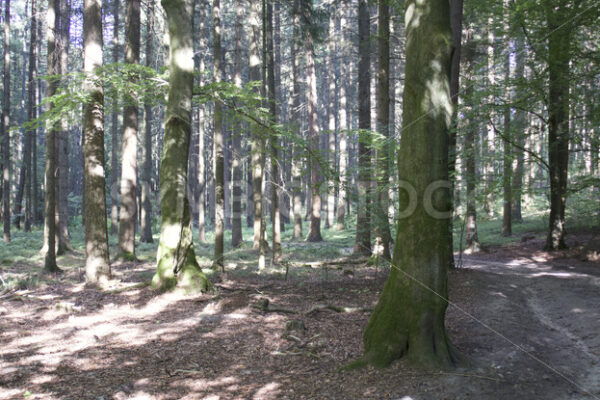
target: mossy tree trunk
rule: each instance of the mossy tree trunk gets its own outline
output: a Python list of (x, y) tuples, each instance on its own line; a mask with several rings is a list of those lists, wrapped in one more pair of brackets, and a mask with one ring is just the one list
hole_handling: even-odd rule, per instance
[(197, 263), (193, 243), (191, 219), (187, 194), (187, 184), (188, 158), (191, 134), (191, 119), (193, 80), (193, 0), (162, 0), (162, 5), (166, 12), (170, 39), (170, 80), (162, 160), (160, 172), (161, 220), (161, 231), (157, 257), (157, 270), (152, 281), (153, 287), (163, 290), (167, 290), (178, 286), (188, 291), (208, 291), (211, 285)]
[[(90, 99), (84, 106), (83, 126), (84, 144), (83, 152), (84, 156), (84, 164), (85, 186), (84, 197), (85, 211), (84, 215), (86, 259), (86, 279), (87, 283), (104, 287), (111, 274), (109, 258), (108, 237), (106, 210), (104, 156), (104, 96), (102, 86), (96, 84), (92, 78), (85, 81), (85, 90), (90, 94)], [(102, 66), (102, 33), (101, 0), (84, 0), (84, 70), (91, 78), (97, 68)]]
[[(452, 367), (457, 360), (444, 328), (447, 292), (447, 258), (449, 221), (452, 209), (448, 178), (448, 156), (449, 132), (453, 109), (449, 91), (450, 60), (452, 47), (450, 33), (449, 5), (447, 0), (409, 0), (406, 4), (406, 77), (403, 101), (403, 117), (404, 125), (398, 159), (399, 167), (399, 179), (411, 185), (417, 193), (417, 204), (414, 212), (399, 221), (392, 268), (381, 297), (369, 321), (364, 334), (365, 361), (379, 367), (386, 366), (396, 359), (405, 356), (413, 363), (429, 367)], [(411, 200), (405, 191), (401, 191), (399, 209), (405, 211)]]
[[(120, 191), (121, 197), (119, 227), (119, 257), (128, 260), (135, 259), (135, 234), (137, 210), (136, 194), (137, 190), (137, 149), (139, 121), (139, 110), (132, 95), (126, 93), (123, 117), (122, 159), (121, 172)], [(125, 61), (129, 64), (139, 64), (140, 58), (140, 0), (127, 0), (127, 39), (125, 53)]]

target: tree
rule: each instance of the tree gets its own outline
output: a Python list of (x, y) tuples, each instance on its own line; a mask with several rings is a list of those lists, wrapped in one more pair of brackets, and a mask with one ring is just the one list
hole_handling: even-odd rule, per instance
[[(406, 76), (403, 100), (403, 129), (398, 158), (400, 180), (409, 184), (415, 189), (418, 201), (414, 212), (398, 221), (397, 238), (391, 270), (380, 299), (367, 325), (364, 335), (364, 361), (377, 366), (386, 366), (395, 359), (406, 356), (414, 363), (427, 366), (449, 367), (455, 364), (458, 358), (449, 341), (444, 326), (445, 312), (447, 305), (447, 258), (449, 219), (451, 207), (451, 197), (448, 189), (448, 140), (452, 114), (452, 106), (449, 90), (450, 64), (452, 47), (448, 0), (407, 0), (406, 5)], [(400, 210), (405, 210), (412, 200), (407, 193), (400, 193)]]
[(189, 202), (187, 196), (187, 177), (188, 158), (191, 134), (191, 110), (193, 87), (193, 0), (162, 0), (162, 5), (166, 13), (170, 40), (170, 75), (168, 101), (165, 123), (165, 133), (160, 175), (161, 221), (161, 230), (157, 258), (157, 270), (152, 280), (153, 287), (165, 290), (178, 286), (189, 291), (207, 291), (212, 286), (198, 264), (194, 249)]
[[(136, 189), (137, 185), (137, 148), (138, 126), (138, 108), (132, 94), (128, 93), (125, 96), (125, 104), (123, 116), (123, 125), (121, 179), (120, 186), (121, 201), (119, 225), (119, 257), (128, 260), (135, 259), (135, 230), (137, 211)], [(125, 61), (129, 64), (139, 64), (140, 58), (140, 0), (127, 0), (127, 38), (125, 52)]]
[(318, 121), (318, 98), (314, 55), (314, 34), (310, 28), (313, 21), (313, 7), (310, 0), (303, 8), (304, 25), (305, 27), (303, 36), (306, 52), (307, 74), (308, 131), (308, 138), (310, 142), (310, 177), (311, 197), (310, 222), (306, 241), (311, 242), (319, 242), (323, 240), (321, 234), (321, 201), (320, 188), (321, 184), (320, 177), (319, 141), (320, 135)]
[[(152, 230), (152, 212), (151, 189), (152, 163), (152, 126), (153, 122), (152, 105), (148, 102), (144, 105), (145, 127), (143, 154), (142, 182), (141, 199), (140, 241), (144, 243), (153, 243)], [(147, 21), (146, 46), (146, 66), (151, 68), (154, 54), (153, 38), (154, 32), (154, 0), (148, 0)]]
[[(118, 233), (119, 205), (119, 165), (118, 158), (119, 150), (118, 117), (116, 110), (113, 110), (111, 118), (111, 186), (110, 190), (111, 202), (111, 221), (110, 234), (114, 235)], [(119, 41), (119, 10), (120, 1), (113, 0), (113, 16), (114, 20), (112, 40), (112, 60), (114, 64), (118, 63), (120, 50)], [(113, 99), (114, 104), (118, 102), (118, 98), (116, 95)]]
[(11, 180), (10, 147), (10, 52), (10, 0), (5, 0), (4, 37), (4, 62), (3, 85), (3, 101), (2, 118), (0, 126), (0, 132), (3, 138), (2, 149), (3, 158), (2, 159), (2, 192), (3, 214), (3, 242), (8, 243), (11, 239), (11, 221), (10, 200)]
[(377, 161), (376, 181), (377, 185), (375, 211), (376, 219), (375, 223), (376, 241), (382, 248), (382, 257), (387, 260), (391, 260), (390, 251), (391, 236), (388, 213), (389, 203), (389, 194), (388, 190), (390, 170), (390, 156), (391, 150), (389, 126), (390, 122), (390, 89), (389, 81), (390, 63), (389, 59), (390, 19), (388, 0), (379, 0), (378, 47), (377, 104), (377, 131), (381, 136), (378, 140), (376, 157)]
[[(219, 101), (215, 101), (214, 108), (214, 135), (213, 139), (214, 153), (213, 158), (215, 173), (215, 183), (214, 187), (215, 205), (215, 243), (213, 261), (214, 268), (223, 268), (224, 234), (224, 213), (225, 197), (224, 154), (223, 113), (223, 109), (222, 105)], [(213, 45), (214, 65), (213, 76), (216, 83), (221, 82), (222, 75), (224, 74), (224, 65), (222, 64), (221, 43), (221, 31), (220, 0), (213, 0)]]
[[(339, 147), (339, 189), (336, 222), (336, 230), (343, 230), (344, 228), (346, 205), (347, 207), (347, 181), (348, 145), (347, 139), (348, 137), (348, 124), (346, 86), (345, 82), (340, 82), (339, 88), (340, 92), (339, 107), (340, 132)], [(340, 27), (346, 27), (346, 22), (345, 7), (341, 7)], [(341, 76), (349, 76), (347, 62), (342, 62), (341, 72)]]
[(102, 66), (103, 46), (102, 27), (101, 0), (84, 0), (83, 38), (84, 54), (84, 71), (87, 76), (84, 88), (90, 99), (84, 105), (83, 129), (84, 139), (84, 165), (85, 183), (84, 201), (85, 205), (84, 222), (85, 229), (86, 279), (88, 284), (104, 287), (111, 275), (109, 256), (106, 205), (104, 161), (104, 95), (102, 86), (94, 79), (97, 69)]
[[(31, 25), (29, 55), (28, 86), (27, 120), (32, 121), (35, 117), (36, 83), (34, 79), (37, 69), (37, 11), (36, 0), (32, 0), (31, 5)], [(32, 212), (32, 205), (34, 209), (37, 205), (32, 203), (32, 190), (37, 192), (37, 188), (33, 183), (32, 175), (37, 173), (35, 166), (37, 161), (32, 156), (32, 148), (37, 140), (35, 127), (26, 129), (26, 144), (25, 157), (27, 181), (26, 186), (26, 192), (25, 221), (24, 228), (25, 232), (30, 232), (33, 217)]]
[[(233, 181), (232, 218), (232, 248), (238, 248), (243, 244), (242, 227), (242, 206), (241, 202), (242, 194), (242, 155), (241, 130), (242, 126), (240, 122), (236, 120), (235, 129), (232, 138), (232, 177)], [(238, 88), (242, 88), (242, 45), (243, 27), (242, 22), (244, 14), (244, 5), (240, 0), (236, 4), (235, 37), (234, 82)]]
[[(44, 271), (52, 273), (55, 273), (60, 271), (56, 263), (55, 235), (56, 231), (55, 217), (56, 201), (55, 192), (56, 178), (56, 127), (52, 125), (46, 129), (46, 138), (45, 193), (44, 247), (41, 251), (45, 251), (44, 266)], [(47, 39), (48, 75), (53, 76), (57, 75), (58, 69), (57, 38), (56, 39), (57, 27), (57, 14), (59, 10), (59, 0), (51, 0), (48, 2), (47, 21)], [(53, 96), (57, 90), (58, 81), (54, 78), (49, 80), (47, 92), (48, 96)], [(54, 106), (51, 102), (48, 106), (51, 110)]]
[[(293, 4), (292, 11), (293, 28), (291, 53), (292, 63), (292, 94), (291, 123), (293, 131), (296, 137), (300, 138), (300, 53), (299, 45), (300, 39), (300, 23), (299, 0), (295, 0)], [(292, 182), (292, 188), (293, 218), (294, 222), (293, 239), (298, 241), (302, 236), (302, 219), (301, 174), (300, 145), (295, 141), (293, 145), (292, 164), (291, 168)]]
[(359, 112), (358, 189), (358, 202), (356, 234), (354, 249), (354, 254), (371, 255), (370, 216), (370, 203), (371, 149), (370, 86), (370, 18), (367, 0), (359, 0), (358, 18), (359, 44), (358, 82), (359, 86), (358, 93)]

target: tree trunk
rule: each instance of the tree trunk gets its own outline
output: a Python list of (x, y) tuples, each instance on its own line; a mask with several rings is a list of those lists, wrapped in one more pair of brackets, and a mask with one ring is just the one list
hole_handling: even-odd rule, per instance
[(294, 134), (296, 135), (293, 146), (292, 165), (292, 195), (294, 227), (293, 232), (293, 240), (299, 240), (302, 236), (302, 188), (301, 163), (302, 151), (299, 143), (302, 138), (300, 128), (300, 52), (299, 45), (300, 39), (300, 29), (299, 0), (295, 0), (293, 6), (292, 14), (293, 24), (293, 33), (291, 53), (292, 63), (292, 78), (293, 84), (292, 101), (291, 124)]
[[(140, 241), (144, 243), (153, 243), (152, 228), (152, 212), (151, 189), (152, 157), (152, 126), (153, 122), (152, 109), (152, 105), (148, 102), (145, 106), (145, 132), (144, 141), (143, 160), (141, 202), (142, 206), (140, 224)], [(148, 0), (147, 21), (146, 46), (146, 66), (152, 69), (152, 59), (154, 55), (153, 41), (154, 39), (154, 0)]]
[[(282, 258), (281, 233), (281, 221), (279, 191), (280, 186), (279, 173), (279, 161), (278, 147), (281, 145), (277, 142), (282, 139), (271, 132), (270, 138), (271, 180), (271, 204), (272, 226), (272, 260), (273, 264), (279, 264)], [(277, 108), (277, 95), (275, 83), (275, 68), (273, 34), (273, 5), (270, 0), (267, 4), (266, 16), (267, 24), (266, 30), (267, 58), (267, 70), (268, 82), (267, 87), (269, 107), (271, 123), (278, 124)]]
[[(526, 129), (526, 116), (524, 111), (520, 110), (515, 110), (514, 127), (514, 139), (518, 146), (513, 148), (514, 160), (514, 167), (512, 173), (512, 220), (515, 222), (522, 222), (522, 217), (521, 209), (524, 171), (524, 153), (523, 149), (525, 145)], [(525, 77), (525, 54), (523, 41), (523, 37), (517, 37), (516, 42), (516, 48), (515, 77)], [(525, 98), (525, 94), (523, 89), (518, 89), (516, 97), (520, 99)]]
[[(119, 164), (118, 159), (120, 138), (118, 126), (118, 115), (116, 107), (112, 110), (111, 123), (111, 185), (110, 189), (111, 203), (111, 221), (110, 234), (115, 236), (118, 232), (119, 208), (119, 193), (120, 183)], [(113, 0), (113, 16), (114, 20), (112, 46), (112, 63), (118, 63), (119, 59), (119, 9), (120, 1)], [(112, 100), (113, 105), (117, 103), (119, 99), (116, 95)]]
[[(232, 247), (237, 248), (243, 245), (242, 226), (242, 210), (241, 206), (242, 190), (242, 131), (242, 124), (236, 120), (234, 130), (232, 136), (232, 179), (233, 183), (232, 220)], [(242, 40), (244, 33), (242, 22), (244, 17), (244, 4), (241, 2), (236, 2), (235, 41), (234, 80), (237, 87), (242, 89)]]
[[(513, 137), (511, 123), (511, 108), (507, 106), (504, 110), (503, 159), (503, 211), (502, 236), (508, 236), (512, 235), (512, 150), (512, 146), (511, 142)], [(505, 82), (509, 83), (510, 75), (510, 54), (505, 56), (504, 67), (505, 71)], [(506, 95), (505, 103), (510, 103), (510, 89), (507, 84), (505, 91)], [(507, 46), (510, 50), (511, 42), (507, 34), (505, 38)], [(508, 32), (508, 23), (506, 23), (505, 27)]]
[(358, 189), (358, 202), (356, 234), (354, 249), (354, 254), (371, 255), (370, 209), (371, 163), (371, 123), (370, 110), (371, 106), (370, 95), (370, 18), (368, 5), (366, 0), (359, 0), (358, 18), (359, 44), (358, 82), (359, 86), (358, 92), (359, 110), (359, 130)]
[[(376, 366), (387, 366), (395, 359), (405, 356), (413, 363), (427, 367), (446, 368), (453, 366), (457, 359), (445, 331), (444, 322), (447, 303), (447, 260), (449, 219), (452, 214), (451, 197), (448, 186), (441, 186), (431, 194), (432, 183), (448, 180), (448, 143), (452, 112), (449, 84), (451, 51), (451, 36), (448, 0), (408, 0), (406, 4), (407, 45), (406, 50), (406, 77), (403, 102), (405, 127), (402, 133), (399, 158), (399, 179), (408, 183), (415, 189), (419, 199), (426, 198), (425, 202), (418, 202), (415, 211), (398, 222), (398, 239), (395, 245), (393, 265), (380, 299), (369, 321), (364, 334), (365, 361)], [(404, 210), (411, 200), (404, 194), (400, 194), (400, 210)]]
[[(86, 277), (87, 283), (101, 287), (105, 286), (111, 274), (109, 255), (106, 213), (104, 159), (104, 96), (102, 86), (89, 79), (85, 83), (85, 89), (90, 95), (90, 101), (84, 105), (83, 129), (84, 135), (84, 158), (85, 190), (84, 194), (85, 212), (84, 217), (85, 221)], [(97, 68), (102, 67), (102, 31), (101, 0), (84, 0), (84, 71), (91, 78), (95, 74)]]
[(377, 185), (375, 212), (376, 217), (375, 226), (376, 237), (375, 242), (380, 248), (381, 256), (387, 260), (391, 260), (390, 250), (391, 236), (388, 213), (389, 201), (389, 194), (388, 189), (390, 170), (390, 156), (391, 146), (389, 129), (390, 119), (390, 99), (389, 74), (390, 68), (389, 55), (390, 51), (389, 46), (390, 32), (389, 28), (390, 22), (389, 6), (386, 0), (379, 0), (378, 43), (378, 57), (377, 96), (377, 130), (380, 136), (377, 148), (377, 169), (376, 173)]
[[(135, 103), (137, 99), (126, 93), (123, 117), (122, 160), (121, 171), (120, 193), (121, 197), (119, 225), (119, 257), (125, 260), (135, 260), (135, 234), (137, 210), (136, 194), (137, 190), (137, 149), (138, 127), (138, 108)], [(125, 53), (125, 62), (129, 64), (139, 64), (140, 56), (140, 0), (127, 0), (127, 39)]]
[[(34, 79), (37, 69), (37, 13), (36, 0), (32, 0), (31, 5), (31, 23), (30, 38), (28, 76), (28, 92), (27, 115), (27, 120), (32, 121), (35, 117), (35, 106), (36, 99), (35, 92), (36, 84)], [(32, 187), (32, 176), (35, 172), (37, 159), (32, 158), (32, 148), (36, 141), (36, 128), (31, 128), (26, 130), (26, 145), (24, 162), (26, 163), (26, 178), (25, 201), (26, 201), (25, 210), (24, 228), (25, 232), (30, 232), (32, 223), (32, 189), (37, 190), (35, 186)], [(34, 202), (33, 207), (36, 207)]]
[(162, 290), (172, 289), (177, 285), (188, 291), (208, 291), (211, 285), (197, 263), (194, 248), (189, 204), (187, 196), (187, 172), (191, 130), (191, 109), (193, 85), (193, 0), (162, 0), (162, 5), (166, 12), (170, 37), (170, 79), (163, 151), (160, 173), (161, 211), (161, 231), (157, 257), (157, 270), (152, 281), (153, 286)]
[(3, 138), (2, 149), (3, 149), (2, 166), (2, 191), (3, 213), (3, 242), (8, 243), (11, 239), (11, 221), (10, 198), (11, 180), (10, 145), (10, 88), (10, 13), (10, 0), (5, 0), (4, 37), (4, 63), (3, 86), (3, 107), (0, 133)]
[[(198, 173), (197, 177), (198, 181), (198, 240), (203, 244), (206, 240), (206, 223), (205, 219), (206, 201), (206, 170), (205, 147), (205, 115), (206, 105), (199, 105), (198, 110), (198, 143), (199, 147), (198, 154)], [(206, 48), (207, 44), (205, 22), (206, 18), (206, 14), (204, 2), (196, 0), (199, 9), (198, 26), (199, 46), (201, 49)], [(199, 54), (198, 59), (198, 71), (205, 72), (205, 62), (203, 54)], [(203, 76), (200, 74), (200, 84), (203, 84)]]
[[(223, 123), (223, 111), (221, 102), (215, 101), (214, 106), (214, 120), (213, 157), (215, 177), (214, 193), (215, 199), (215, 242), (213, 262), (213, 267), (223, 268), (224, 234), (224, 192), (225, 188), (224, 175), (224, 146)], [(220, 0), (213, 0), (213, 38), (214, 64), (213, 77), (215, 82), (219, 83), (224, 72), (221, 57), (221, 31), (220, 8)]]
[[(347, 86), (346, 82), (340, 82), (339, 87), (340, 92), (339, 105), (340, 136), (339, 143), (339, 189), (337, 209), (336, 230), (342, 231), (344, 228), (347, 200), (347, 175), (348, 153), (348, 130), (347, 97)], [(341, 76), (345, 77), (349, 76), (349, 69), (345, 57), (342, 59)], [(345, 6), (341, 8), (340, 28), (345, 28), (347, 22)], [(344, 51), (343, 55), (346, 56), (345, 47), (345, 40), (344, 43)]]
[(335, 98), (336, 92), (336, 70), (334, 64), (334, 58), (336, 55), (334, 39), (338, 37), (335, 34), (335, 9), (333, 9), (329, 17), (329, 40), (327, 44), (327, 66), (328, 100), (327, 112), (328, 120), (328, 128), (326, 137), (327, 141), (328, 157), (327, 186), (327, 200), (326, 204), (327, 212), (325, 222), (325, 228), (329, 229), (334, 226), (335, 214), (335, 182), (336, 148), (336, 112), (335, 108), (336, 104)]
[[(45, 210), (44, 241), (45, 245), (42, 251), (45, 251), (44, 266), (44, 271), (51, 273), (55, 273), (60, 271), (56, 263), (55, 235), (56, 231), (55, 218), (56, 200), (55, 196), (56, 174), (56, 156), (55, 152), (56, 148), (55, 143), (56, 131), (54, 127), (50, 126), (46, 131), (46, 154), (45, 177)], [(58, 71), (57, 39), (55, 35), (57, 31), (57, 25), (59, 6), (59, 0), (50, 0), (48, 3), (47, 20), (47, 39), (48, 75), (56, 75)], [(48, 81), (47, 95), (52, 96), (56, 93), (57, 87), (57, 81), (55, 79)], [(49, 104), (50, 109), (54, 108), (53, 104)]]
[[(318, 100), (316, 76), (314, 57), (314, 40), (311, 32), (307, 28), (304, 37), (304, 42), (306, 50), (307, 76), (308, 124), (309, 122), (308, 136), (310, 143), (310, 183), (312, 200), (310, 210), (310, 222), (306, 241), (311, 242), (319, 242), (323, 240), (321, 234), (321, 198), (320, 191), (321, 185), (320, 172), (319, 141), (320, 135), (318, 121), (318, 113), (317, 108)], [(312, 5), (309, 4), (307, 14), (307, 25), (310, 26), (312, 19)]]
[(549, 121), (548, 128), (548, 149), (550, 172), (550, 209), (549, 228), (545, 246), (546, 250), (566, 249), (565, 236), (565, 212), (569, 157), (569, 107), (571, 44), (570, 45), (571, 28), (558, 30), (562, 25), (569, 9), (564, 6), (560, 6), (556, 9), (546, 1), (546, 11), (547, 23), (550, 34), (548, 40), (549, 55), (548, 60), (549, 79), (548, 106)]

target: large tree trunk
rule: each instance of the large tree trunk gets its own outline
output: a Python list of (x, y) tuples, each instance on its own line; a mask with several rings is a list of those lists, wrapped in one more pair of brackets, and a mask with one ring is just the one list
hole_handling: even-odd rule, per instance
[[(85, 83), (85, 89), (90, 95), (90, 101), (84, 105), (83, 132), (84, 136), (84, 159), (85, 189), (84, 196), (85, 210), (84, 217), (85, 221), (86, 279), (89, 284), (97, 285), (101, 287), (105, 286), (111, 274), (109, 255), (106, 214), (104, 158), (104, 96), (102, 86), (97, 84), (93, 79), (87, 79)], [(102, 67), (102, 18), (101, 13), (102, 7), (101, 0), (84, 0), (84, 71), (91, 78), (98, 67)]]
[(367, 0), (359, 0), (358, 18), (359, 46), (358, 81), (359, 87), (358, 91), (359, 113), (359, 130), (358, 189), (358, 203), (356, 233), (354, 249), (354, 254), (371, 255), (370, 195), (371, 177), (371, 124), (370, 109), (371, 105), (370, 94), (370, 18)]
[[(381, 297), (369, 321), (364, 334), (365, 361), (376, 366), (387, 366), (395, 359), (405, 356), (413, 363), (429, 367), (452, 367), (457, 360), (445, 331), (444, 322), (447, 303), (447, 260), (449, 219), (452, 214), (451, 196), (447, 185), (440, 185), (431, 193), (432, 184), (448, 181), (448, 158), (449, 132), (452, 116), (449, 82), (451, 50), (449, 9), (448, 0), (408, 0), (406, 4), (407, 45), (406, 50), (406, 77), (403, 102), (403, 116), (404, 126), (398, 159), (399, 167), (399, 179), (409, 184), (416, 190), (417, 198), (427, 200), (418, 203), (414, 212), (398, 221), (398, 232), (392, 267)], [(411, 199), (405, 194), (400, 194), (400, 210), (405, 210)]]
[[(223, 123), (223, 112), (222, 105), (219, 101), (215, 101), (214, 106), (214, 120), (213, 157), (215, 177), (214, 193), (215, 199), (215, 241), (213, 261), (213, 267), (223, 268), (224, 234), (224, 192), (225, 188), (224, 175), (224, 146)], [(220, 82), (224, 72), (221, 57), (221, 33), (220, 10), (220, 0), (213, 0), (213, 41), (214, 63), (213, 78), (215, 82)]]
[[(318, 242), (323, 241), (320, 228), (321, 220), (321, 198), (320, 191), (321, 185), (320, 172), (319, 141), (320, 135), (318, 121), (318, 113), (317, 108), (318, 100), (316, 76), (314, 57), (314, 40), (311, 32), (307, 28), (304, 38), (304, 42), (306, 50), (307, 76), (308, 124), (309, 122), (308, 136), (310, 143), (310, 180), (311, 196), (310, 219), (308, 233), (306, 241), (311, 242)], [(306, 6), (310, 9), (306, 11), (307, 15), (308, 25), (310, 25), (313, 11), (311, 6)]]
[[(233, 182), (232, 221), (232, 247), (237, 248), (243, 245), (242, 226), (242, 204), (241, 200), (242, 196), (242, 136), (242, 124), (236, 120), (234, 130), (232, 136), (232, 178)], [(241, 89), (242, 85), (242, 39), (244, 32), (242, 22), (244, 15), (244, 4), (239, 0), (236, 4), (235, 39), (234, 80), (237, 87)]]
[(389, 183), (391, 148), (389, 127), (390, 123), (390, 96), (389, 77), (390, 67), (389, 57), (390, 21), (389, 6), (386, 0), (379, 0), (378, 43), (378, 53), (377, 100), (377, 131), (381, 136), (377, 148), (377, 169), (376, 173), (377, 185), (375, 212), (376, 217), (375, 224), (376, 237), (375, 241), (376, 245), (381, 246), (381, 256), (387, 260), (391, 260), (390, 250), (391, 236), (388, 213), (389, 203), (389, 196), (388, 187)]
[[(60, 271), (56, 263), (55, 234), (56, 230), (55, 219), (56, 200), (55, 196), (56, 174), (56, 155), (55, 151), (56, 131), (54, 127), (50, 126), (46, 131), (46, 153), (45, 176), (45, 206), (44, 241), (45, 247), (41, 250), (45, 252), (44, 267), (44, 271), (52, 273)], [(59, 5), (59, 0), (50, 0), (48, 3), (47, 20), (47, 39), (48, 75), (56, 75), (58, 72), (57, 41), (56, 36)], [(56, 95), (57, 83), (54, 79), (49, 81), (47, 91), (48, 96)], [(53, 104), (49, 104), (49, 108), (53, 109)]]
[(547, 26), (550, 31), (548, 47), (549, 51), (548, 63), (549, 75), (548, 110), (549, 115), (548, 134), (548, 145), (550, 184), (550, 209), (549, 228), (545, 246), (545, 250), (554, 250), (566, 248), (565, 237), (565, 212), (569, 157), (569, 106), (571, 46), (570, 42), (571, 32), (570, 28), (559, 30), (567, 16), (568, 7), (562, 6), (555, 10), (551, 3), (547, 2), (546, 7)]
[(5, 0), (4, 37), (4, 62), (3, 85), (3, 104), (2, 117), (0, 127), (0, 132), (3, 139), (2, 148), (3, 152), (2, 163), (2, 184), (3, 222), (3, 242), (8, 243), (11, 239), (11, 215), (10, 204), (11, 174), (10, 151), (10, 56), (10, 0)]
[(211, 285), (197, 263), (194, 248), (189, 204), (187, 196), (187, 172), (191, 130), (191, 111), (193, 84), (193, 0), (162, 0), (162, 5), (166, 12), (170, 37), (170, 79), (163, 151), (160, 174), (161, 210), (161, 231), (157, 257), (157, 270), (152, 281), (153, 286), (162, 290), (171, 289), (177, 285), (188, 291), (207, 291)]
[[(206, 105), (199, 105), (198, 110), (198, 143), (199, 147), (198, 154), (198, 173), (197, 177), (198, 181), (198, 238), (201, 243), (206, 242), (206, 223), (205, 219), (206, 187), (206, 170), (205, 147), (205, 115)], [(206, 23), (205, 25), (206, 15), (204, 2), (196, 0), (199, 9), (198, 26), (197, 30), (199, 38), (199, 47), (203, 50), (207, 45)], [(205, 62), (203, 54), (199, 54), (197, 58), (198, 66), (197, 70), (205, 72)], [(203, 76), (200, 74), (200, 84), (203, 84)]]
[[(141, 195), (141, 209), (140, 230), (140, 241), (146, 243), (153, 243), (152, 228), (152, 212), (151, 189), (152, 157), (152, 125), (153, 121), (152, 110), (152, 105), (148, 102), (145, 106), (145, 129), (143, 155), (142, 186)], [(152, 59), (154, 55), (153, 41), (154, 23), (154, 0), (148, 0), (147, 21), (146, 46), (146, 66), (152, 69)]]
[[(115, 236), (118, 232), (119, 206), (119, 164), (118, 160), (120, 136), (118, 126), (118, 115), (117, 110), (114, 106), (118, 101), (118, 97), (116, 96), (112, 99), (113, 103), (113, 107), (111, 119), (111, 184), (110, 188), (111, 204), (111, 221), (110, 234)], [(112, 40), (112, 63), (118, 63), (119, 59), (119, 7), (121, 1), (113, 0), (113, 16), (114, 20)]]
[[(120, 190), (121, 200), (119, 226), (119, 257), (129, 261), (135, 259), (135, 236), (137, 209), (136, 193), (137, 189), (137, 149), (138, 127), (138, 115), (139, 111), (133, 96), (126, 93), (123, 117), (122, 160)], [(127, 0), (127, 39), (125, 53), (125, 62), (129, 64), (139, 64), (140, 56), (140, 0)]]

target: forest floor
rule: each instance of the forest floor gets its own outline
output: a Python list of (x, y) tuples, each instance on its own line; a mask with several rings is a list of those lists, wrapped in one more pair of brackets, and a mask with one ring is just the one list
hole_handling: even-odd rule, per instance
[[(391, 399), (414, 400), (467, 399), (600, 399), (600, 261), (583, 246), (593, 238), (593, 232), (570, 233), (569, 244), (572, 250), (549, 254), (542, 251), (543, 233), (516, 238), (513, 242), (490, 247), (486, 253), (462, 257), (461, 266), (449, 273), (450, 303), (447, 314), (447, 328), (453, 344), (471, 360), (471, 365), (448, 371), (424, 371), (409, 367), (402, 359), (383, 371), (370, 368), (342, 373), (338, 369), (362, 355), (361, 333), (382, 290), (386, 275), (386, 267), (337, 262), (350, 252), (347, 241), (331, 237), (322, 244), (286, 243), (284, 248), (289, 257), (287, 265), (255, 273), (255, 254), (245, 249), (230, 252), (226, 273), (215, 279), (217, 292), (203, 295), (159, 294), (146, 285), (155, 268), (150, 247), (147, 258), (135, 263), (114, 263), (115, 284), (110, 291), (100, 292), (84, 287), (81, 252), (61, 257), (62, 275), (43, 278), (26, 271), (39, 264), (39, 258), (22, 259), (15, 256), (0, 263), (3, 280), (17, 283), (0, 291), (0, 399)], [(326, 264), (317, 259), (325, 254), (331, 256)]]

